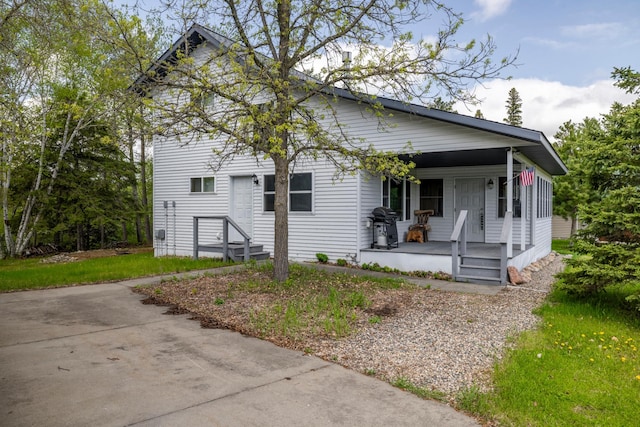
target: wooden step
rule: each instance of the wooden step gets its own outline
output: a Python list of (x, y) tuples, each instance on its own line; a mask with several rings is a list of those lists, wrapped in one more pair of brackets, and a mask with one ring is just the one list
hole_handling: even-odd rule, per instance
[[(227, 249), (227, 256), (234, 261), (244, 261), (244, 243), (238, 242), (229, 242)], [(270, 253), (263, 250), (263, 245), (259, 244), (250, 244), (249, 251), (250, 259), (261, 260), (267, 259), (270, 257)], [(198, 252), (206, 252), (223, 253), (223, 243), (214, 243), (212, 244), (206, 244), (198, 245)]]

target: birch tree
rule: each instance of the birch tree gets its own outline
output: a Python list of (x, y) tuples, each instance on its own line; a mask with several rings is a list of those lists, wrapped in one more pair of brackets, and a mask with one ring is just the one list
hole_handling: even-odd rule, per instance
[[(105, 121), (125, 103), (122, 94), (126, 93), (133, 74), (146, 66), (137, 55), (133, 63), (122, 60), (121, 55), (130, 51), (118, 49), (117, 37), (123, 32), (113, 30), (126, 21), (125, 16), (115, 23), (108, 3), (96, 0), (49, 0), (16, 2), (1, 5), (0, 74), (2, 117), (0, 171), (0, 188), (2, 192), (2, 215), (0, 256), (16, 256), (24, 251), (41, 220), (47, 199), (53, 190), (69, 149), (81, 133), (89, 131), (96, 121)], [(12, 191), (12, 176), (15, 171), (26, 166), (34, 170), (30, 182), (23, 192)], [(53, 96), (55, 92), (67, 87), (75, 94), (75, 98)], [(59, 122), (63, 114), (61, 132), (53, 132), (50, 124)], [(139, 26), (138, 36), (146, 35), (138, 21), (132, 23)], [(56, 141), (50, 141), (51, 135), (56, 135)], [(55, 111), (56, 121), (50, 120)], [(126, 45), (135, 45), (129, 40)]]
[[(352, 136), (341, 122), (335, 107), (335, 87), (339, 88), (364, 105), (385, 126), (385, 111), (377, 97), (386, 96), (402, 101), (427, 104), (438, 97), (453, 101), (472, 101), (466, 85), (497, 76), (514, 61), (510, 56), (494, 62), (495, 44), (491, 38), (461, 42), (455, 38), (464, 18), (445, 4), (427, 0), (419, 1), (371, 0), (360, 2), (348, 0), (326, 1), (322, 0), (302, 1), (290, 0), (237, 2), (232, 0), (215, 0), (204, 3), (197, 1), (163, 1), (165, 11), (184, 18), (183, 23), (211, 18), (210, 26), (228, 41), (197, 65), (188, 54), (192, 47), (185, 37), (176, 62), (157, 65), (169, 71), (169, 77), (160, 79), (158, 74), (149, 74), (146, 80), (193, 101), (181, 103), (157, 103), (155, 107), (161, 134), (183, 137), (183, 143), (189, 143), (189, 135), (198, 134), (224, 142), (214, 152), (221, 163), (240, 155), (254, 155), (257, 162), (272, 162), (275, 172), (274, 278), (281, 282), (288, 278), (288, 245), (289, 177), (296, 162), (306, 158), (324, 158), (335, 165), (337, 177), (366, 169), (376, 175), (398, 178), (407, 177), (413, 164), (399, 161), (396, 153), (380, 152), (366, 142)], [(199, 105), (198, 101), (214, 95), (222, 102), (224, 113), (214, 114)], [(406, 27), (419, 22), (429, 36), (418, 40)]]

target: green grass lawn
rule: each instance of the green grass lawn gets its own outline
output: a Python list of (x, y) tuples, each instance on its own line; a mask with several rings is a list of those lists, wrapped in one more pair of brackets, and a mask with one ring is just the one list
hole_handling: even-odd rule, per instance
[(640, 418), (640, 319), (637, 313), (620, 311), (604, 297), (599, 300), (578, 301), (556, 291), (537, 312), (544, 319), (541, 328), (524, 334), (516, 341), (516, 346), (495, 369), (495, 391), (485, 395), (468, 392), (462, 406), (484, 418), (498, 420), (501, 426), (626, 426), (637, 425)]
[[(625, 309), (624, 297), (634, 290), (617, 289), (590, 299), (576, 299), (563, 292), (554, 291), (536, 312), (543, 320), (538, 330), (526, 332), (517, 338), (514, 346), (496, 366), (494, 374), (494, 391), (483, 394), (474, 388), (458, 395), (458, 406), (487, 420), (506, 426), (623, 426), (639, 425), (640, 412), (640, 313)], [(563, 254), (573, 253), (568, 240), (553, 240), (552, 249)]]
[(49, 264), (41, 263), (39, 258), (25, 259), (12, 259), (0, 260), (0, 292), (28, 289), (46, 288), (111, 281), (140, 277), (218, 267), (226, 264), (219, 259), (202, 259), (195, 261), (187, 257), (163, 257), (157, 258), (150, 252), (88, 259), (73, 262), (56, 264)]
[(568, 239), (554, 239), (552, 242), (552, 250), (553, 250), (561, 254), (569, 254), (573, 253), (573, 251), (570, 245), (570, 240)]

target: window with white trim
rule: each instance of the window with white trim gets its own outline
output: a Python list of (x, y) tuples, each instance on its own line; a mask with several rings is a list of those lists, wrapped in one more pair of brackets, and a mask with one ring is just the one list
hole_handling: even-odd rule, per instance
[(194, 177), (190, 178), (190, 193), (215, 193), (215, 177), (208, 176), (210, 177)]
[(405, 180), (397, 181), (393, 179), (388, 179), (382, 182), (382, 205), (394, 211), (400, 221), (410, 219), (410, 182)]
[[(312, 212), (313, 204), (313, 178), (311, 173), (296, 173), (290, 174), (289, 181), (289, 212)], [(265, 212), (271, 212), (275, 210), (275, 175), (265, 175), (263, 191), (264, 209)]]

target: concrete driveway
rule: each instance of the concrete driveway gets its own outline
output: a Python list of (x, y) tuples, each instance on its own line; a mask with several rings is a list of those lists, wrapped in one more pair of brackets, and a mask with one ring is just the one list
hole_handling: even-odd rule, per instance
[(224, 330), (201, 329), (199, 322), (188, 320), (188, 316), (163, 316), (165, 308), (140, 304), (142, 297), (131, 292), (130, 287), (150, 279), (107, 284), (5, 294), (0, 295), (0, 425), (5, 426), (278, 426), (290, 425), (311, 426), (347, 425), (352, 426), (478, 426), (475, 421), (445, 405), (420, 399), (380, 381), (302, 353), (280, 348), (270, 343)]

